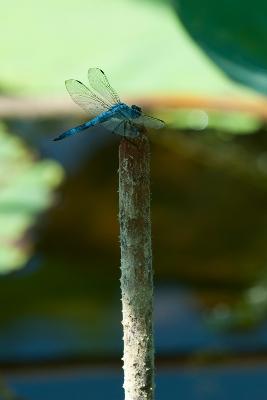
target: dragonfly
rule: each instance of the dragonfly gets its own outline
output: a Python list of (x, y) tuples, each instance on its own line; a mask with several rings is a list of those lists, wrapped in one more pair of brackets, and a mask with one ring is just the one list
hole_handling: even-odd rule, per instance
[(144, 128), (153, 129), (160, 129), (164, 127), (165, 123), (161, 120), (144, 114), (140, 106), (134, 105), (129, 106), (121, 101), (118, 95), (111, 86), (104, 72), (98, 68), (89, 68), (88, 73), (88, 79), (90, 87), (88, 87), (78, 80), (70, 79), (65, 81), (66, 88), (73, 101), (89, 114), (90, 120), (82, 124), (68, 130), (58, 136), (53, 140), (58, 141), (77, 134), (85, 130), (95, 126), (100, 126), (116, 134), (126, 138), (136, 138), (140, 135)]

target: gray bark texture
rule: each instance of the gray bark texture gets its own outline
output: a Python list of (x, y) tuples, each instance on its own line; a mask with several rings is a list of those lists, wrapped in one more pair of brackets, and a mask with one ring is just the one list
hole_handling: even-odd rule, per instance
[(154, 354), (153, 331), (153, 284), (150, 211), (150, 151), (148, 137), (143, 133), (140, 138), (136, 139), (133, 143), (126, 139), (122, 139), (119, 150), (119, 209), (121, 256), (121, 285), (122, 299), (124, 355), (123, 359), (125, 400), (154, 400)]

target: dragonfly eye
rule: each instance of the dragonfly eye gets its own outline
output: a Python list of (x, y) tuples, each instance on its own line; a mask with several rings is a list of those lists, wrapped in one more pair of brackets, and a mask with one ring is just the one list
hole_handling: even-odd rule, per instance
[(139, 106), (133, 105), (132, 104), (132, 109), (137, 110), (135, 111), (141, 112), (142, 110)]

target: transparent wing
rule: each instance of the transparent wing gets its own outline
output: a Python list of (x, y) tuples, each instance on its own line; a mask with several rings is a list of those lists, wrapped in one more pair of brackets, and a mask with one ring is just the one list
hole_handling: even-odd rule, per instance
[(138, 128), (128, 121), (127, 122), (125, 128), (124, 136), (130, 138), (135, 138), (139, 136), (140, 134), (140, 130), (139, 132)]
[(105, 103), (105, 101), (97, 96), (97, 95), (82, 83), (79, 80), (70, 79), (65, 82), (66, 88), (73, 101), (92, 116), (92, 117), (105, 111), (109, 108), (109, 105)]
[(133, 120), (134, 124), (143, 126), (149, 129), (160, 129), (164, 127), (165, 126), (165, 122), (159, 119), (143, 114), (141, 114), (141, 116)]
[(98, 68), (90, 68), (88, 71), (88, 78), (90, 85), (103, 99), (109, 103), (109, 106), (116, 104), (121, 102), (119, 97), (109, 83), (109, 82), (106, 76), (102, 70)]
[(138, 128), (131, 124), (129, 120), (126, 119), (112, 118), (111, 119), (100, 124), (100, 126), (102, 126), (113, 133), (126, 137), (133, 138), (134, 138), (140, 135), (139, 134)]
[(113, 133), (118, 134), (122, 136), (124, 135), (124, 122), (126, 121), (116, 118), (111, 118), (111, 119), (100, 124), (99, 126), (103, 127)]

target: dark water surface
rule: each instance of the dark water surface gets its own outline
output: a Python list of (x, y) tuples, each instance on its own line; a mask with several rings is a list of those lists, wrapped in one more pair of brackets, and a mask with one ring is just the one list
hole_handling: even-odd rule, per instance
[[(28, 363), (83, 357), (83, 359), (94, 357), (119, 359), (122, 352), (122, 341), (120, 301), (119, 296), (102, 307), (96, 316), (89, 311), (90, 303), (89, 299), (85, 299), (78, 304), (84, 311), (75, 319), (73, 315), (76, 311), (74, 305), (60, 316), (49, 315), (39, 309), (38, 313), (34, 312), (23, 315), (18, 315), (13, 319), (2, 321), (0, 335), (0, 362), (11, 362)], [(197, 356), (208, 353), (247, 354), (258, 354), (267, 350), (267, 327), (264, 323), (256, 329), (237, 332), (224, 332), (212, 329), (206, 322), (197, 297), (193, 291), (174, 285), (157, 285), (155, 291), (155, 341), (157, 355), (161, 357)]]
[[(171, 369), (159, 369), (157, 373), (157, 384), (156, 395), (157, 399), (166, 400), (180, 399), (201, 400), (221, 400), (232, 399), (239, 400), (264, 399), (267, 391), (267, 382), (266, 378), (267, 370), (267, 365), (245, 367), (243, 366), (198, 368), (192, 368), (184, 370), (175, 368)], [(10, 377), (8, 381), (17, 394), (29, 400), (52, 400), (56, 399), (73, 400), (89, 399), (100, 400), (114, 399), (118, 400), (123, 399), (122, 382), (122, 373), (118, 370), (104, 369), (75, 371), (71, 371), (65, 374), (56, 373), (42, 376), (34, 375), (15, 377)]]

